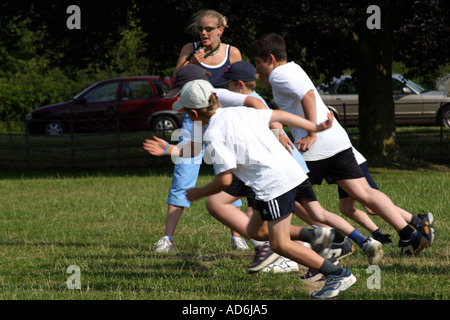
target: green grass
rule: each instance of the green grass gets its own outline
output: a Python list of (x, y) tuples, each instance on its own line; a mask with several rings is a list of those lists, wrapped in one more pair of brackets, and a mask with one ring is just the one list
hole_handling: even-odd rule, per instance
[[(58, 173), (23, 171), (0, 172), (0, 299), (15, 300), (68, 300), (77, 299), (88, 300), (133, 299), (212, 300), (296, 300), (309, 299), (314, 286), (303, 283), (298, 278), (301, 273), (247, 275), (246, 268), (252, 259), (252, 252), (231, 251), (229, 230), (209, 216), (204, 207), (204, 200), (196, 202), (184, 213), (175, 235), (175, 250), (168, 254), (154, 254), (152, 245), (163, 235), (166, 213), (166, 198), (171, 182), (172, 168), (126, 171), (63, 171)], [(353, 255), (343, 260), (343, 264), (351, 269), (358, 279), (357, 283), (339, 299), (449, 299), (449, 244), (450, 239), (448, 210), (450, 182), (448, 168), (413, 170), (374, 168), (372, 172), (375, 180), (384, 192), (390, 196), (396, 204), (413, 213), (432, 211), (436, 219), (437, 238), (435, 244), (417, 257), (400, 258), (398, 246), (385, 248), (385, 257), (380, 265), (381, 289), (368, 290), (367, 260), (357, 247)], [(337, 213), (337, 192), (335, 186), (323, 185), (315, 189), (319, 200), (325, 208)], [(70, 265), (79, 266), (81, 274), (81, 290), (67, 288), (69, 274), (65, 272)], [(394, 242), (399, 242), (394, 230), (377, 217), (373, 220), (386, 232), (393, 234)], [(198, 185), (206, 184), (212, 177), (210, 168), (202, 170)], [(293, 224), (305, 225), (297, 218), (293, 218)]]

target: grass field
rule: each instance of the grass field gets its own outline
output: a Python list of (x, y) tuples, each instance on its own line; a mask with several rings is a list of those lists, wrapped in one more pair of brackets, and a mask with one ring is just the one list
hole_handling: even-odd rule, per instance
[[(282, 274), (247, 274), (246, 267), (252, 261), (253, 252), (231, 251), (229, 230), (209, 216), (204, 207), (204, 200), (196, 202), (184, 213), (175, 235), (175, 250), (168, 254), (153, 254), (154, 243), (163, 235), (166, 212), (165, 202), (171, 182), (172, 167), (131, 171), (65, 171), (58, 173), (50, 172), (0, 172), (0, 300), (70, 300), (74, 299), (91, 300), (129, 299), (162, 300), (294, 300), (310, 299), (310, 293), (319, 286), (302, 283), (298, 276), (305, 271)], [(441, 168), (419, 170), (372, 168), (372, 175), (381, 188), (396, 204), (413, 213), (434, 212), (437, 237), (434, 245), (417, 257), (400, 258), (398, 246), (384, 248), (385, 256), (380, 265), (380, 289), (370, 289), (370, 272), (366, 258), (357, 247), (353, 255), (343, 260), (343, 265), (350, 267), (358, 280), (352, 288), (341, 295), (340, 299), (386, 299), (390, 300), (419, 299), (448, 300), (450, 296), (449, 237), (449, 203), (450, 177), (448, 168)], [(323, 185), (315, 189), (322, 206), (337, 213), (337, 192), (335, 186)], [(72, 273), (67, 273), (68, 267), (78, 266), (80, 273), (81, 289), (69, 289), (67, 282)], [(392, 233), (395, 245), (399, 240), (393, 229), (377, 217), (373, 220), (387, 233)], [(206, 184), (212, 177), (209, 167), (202, 170), (198, 185)], [(303, 225), (299, 218), (293, 218), (293, 223)]]

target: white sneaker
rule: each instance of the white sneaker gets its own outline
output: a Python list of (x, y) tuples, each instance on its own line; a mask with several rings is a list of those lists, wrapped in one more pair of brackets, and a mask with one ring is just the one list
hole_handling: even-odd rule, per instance
[(298, 271), (299, 269), (297, 262), (294, 261), (284, 257), (280, 256), (276, 261), (262, 269), (261, 272), (268, 272), (281, 273), (285, 272)]
[(351, 287), (356, 281), (356, 277), (347, 269), (343, 269), (342, 273), (339, 275), (329, 275), (324, 286), (320, 291), (316, 291), (312, 293), (312, 297), (316, 299), (329, 299), (338, 296), (340, 292), (344, 291)]
[(249, 248), (245, 240), (240, 237), (234, 236), (231, 239), (232, 249), (242, 251), (249, 250)]
[(368, 261), (370, 265), (377, 265), (380, 261), (382, 259), (383, 253), (382, 246), (381, 242), (378, 241), (370, 237), (368, 237), (366, 241), (364, 243), (362, 249), (367, 256), (368, 257)]
[(156, 248), (154, 251), (154, 252), (161, 253), (166, 253), (173, 249), (173, 242), (170, 241), (168, 236), (163, 236), (156, 244), (155, 242)]

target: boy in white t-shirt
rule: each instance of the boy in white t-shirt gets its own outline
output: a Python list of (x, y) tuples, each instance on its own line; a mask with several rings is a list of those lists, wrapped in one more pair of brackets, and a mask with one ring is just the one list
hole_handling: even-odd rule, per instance
[[(348, 269), (342, 269), (322, 257), (312, 250), (291, 240), (290, 235), (291, 219), (295, 200), (298, 199), (307, 205), (309, 201), (316, 200), (306, 175), (300, 166), (283, 146), (278, 141), (268, 126), (271, 121), (278, 121), (286, 125), (303, 128), (313, 131), (323, 131), (330, 127), (333, 120), (331, 114), (324, 123), (317, 125), (299, 117), (293, 117), (284, 111), (276, 110), (258, 110), (242, 107), (222, 108), (210, 83), (203, 80), (195, 80), (185, 85), (180, 94), (180, 100), (176, 103), (180, 105), (193, 121), (198, 121), (207, 126), (204, 136), (207, 145), (205, 152), (214, 165), (217, 174), (211, 182), (203, 187), (189, 189), (186, 194), (190, 202), (222, 191), (232, 183), (232, 173), (255, 192), (255, 212), (248, 226), (250, 228), (267, 221), (271, 248), (279, 254), (318, 271), (328, 277), (323, 289), (312, 293), (313, 297), (320, 299), (331, 298), (346, 290), (355, 283), (356, 279)], [(183, 156), (185, 151), (158, 138), (144, 142), (144, 149), (155, 155), (169, 154)]]
[[(312, 184), (321, 184), (322, 180), (326, 178), (335, 182), (354, 199), (375, 212), (392, 226), (398, 232), (400, 239), (401, 255), (418, 254), (431, 243), (418, 231), (411, 228), (392, 202), (384, 193), (370, 187), (353, 155), (351, 142), (346, 132), (338, 122), (334, 121), (332, 128), (325, 131), (316, 133), (296, 128), (290, 128), (298, 148), (302, 152), (310, 171), (308, 174)], [(319, 123), (325, 120), (329, 111), (317, 91), (311, 80), (299, 65), (294, 62), (288, 62), (284, 40), (281, 36), (271, 33), (263, 36), (252, 43), (250, 49), (250, 55), (255, 61), (256, 68), (264, 84), (272, 89), (275, 102), (281, 109), (305, 118), (315, 123)]]
[[(345, 220), (339, 216), (332, 213), (324, 209), (318, 204), (314, 207), (314, 211), (310, 212), (306, 211), (300, 204), (296, 202), (296, 207), (295, 214), (311, 225), (331, 227), (340, 232), (335, 232), (335, 241), (332, 245), (330, 259), (333, 252), (341, 252), (335, 257), (338, 259), (352, 253), (354, 249), (350, 241), (346, 241), (345, 236), (352, 235), (352, 239), (357, 243), (361, 243), (361, 247), (368, 256), (369, 264), (377, 264), (382, 255), (381, 243), (370, 238), (365, 237)], [(210, 83), (216, 86), (224, 86), (231, 91), (257, 97), (264, 101), (255, 91), (256, 83), (255, 78), (256, 74), (256, 70), (249, 62), (241, 61), (235, 63), (228, 68), (221, 77), (217, 77)], [(246, 219), (227, 204), (243, 195), (239, 193), (246, 189), (238, 187), (240, 183), (233, 181), (233, 187), (227, 189), (223, 192), (210, 196), (207, 201), (208, 207), (208, 211), (219, 220), (224, 220), (233, 213), (230, 211), (235, 211), (235, 220), (237, 221), (239, 216), (242, 220)], [(292, 143), (283, 130), (279, 137), (283, 137), (287, 139), (289, 143), (281, 142), (293, 156), (307, 174), (309, 171), (302, 156), (297, 149), (291, 149)], [(295, 226), (291, 226), (291, 238), (295, 239), (300, 233)], [(235, 223), (233, 226), (227, 225), (231, 228), (239, 228)], [(258, 229), (258, 233), (261, 237), (263, 231)], [(359, 241), (361, 236), (364, 240)]]

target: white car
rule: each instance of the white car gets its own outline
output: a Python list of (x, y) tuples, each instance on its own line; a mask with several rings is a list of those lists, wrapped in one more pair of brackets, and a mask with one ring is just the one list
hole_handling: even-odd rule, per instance
[[(429, 125), (438, 124), (446, 127), (450, 127), (450, 97), (446, 92), (436, 91), (428, 91), (412, 81), (405, 78), (401, 75), (397, 74), (392, 74), (392, 84), (395, 109), (395, 124), (418, 125)], [(332, 110), (339, 121), (343, 124), (350, 126), (358, 125), (358, 95), (356, 87), (356, 80), (350, 75), (344, 75), (339, 78), (335, 78), (329, 83), (321, 84), (317, 89), (325, 104)]]

